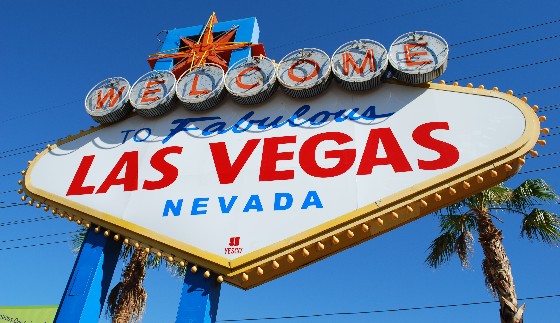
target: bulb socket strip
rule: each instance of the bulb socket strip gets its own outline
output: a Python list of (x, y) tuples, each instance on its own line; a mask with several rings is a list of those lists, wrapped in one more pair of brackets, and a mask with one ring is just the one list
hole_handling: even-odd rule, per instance
[(355, 221), (351, 224), (340, 228), (334, 233), (313, 239), (302, 247), (293, 248), (288, 250), (281, 256), (272, 258), (267, 258), (260, 262), (256, 263), (248, 268), (242, 269), (224, 277), (226, 281), (246, 289), (257, 286), (269, 280), (270, 275), (279, 276), (296, 270), (303, 266), (321, 259), (328, 254), (354, 246), (357, 242), (361, 243), (437, 210), (450, 204), (458, 201), (487, 187), (489, 182), (494, 183), (499, 183), (514, 175), (525, 163), (525, 159), (521, 157), (514, 157), (514, 159), (499, 165), (490, 165), (475, 175), (468, 178), (461, 178), (448, 186), (426, 191), (412, 203), (382, 206), (369, 215), (365, 216), (361, 221)]
[[(526, 163), (525, 154), (538, 155), (531, 145), (536, 144), (545, 145), (545, 140), (540, 140), (535, 143), (528, 143), (521, 149), (511, 153), (511, 157), (506, 162), (481, 166), (474, 176), (464, 177), (459, 176), (449, 182), (446, 187), (428, 188), (421, 192), (416, 193), (413, 202), (395, 204), (399, 201), (378, 201), (373, 209), (360, 219), (352, 219), (348, 225), (343, 225), (334, 232), (309, 239), (305, 242), (285, 251), (279, 256), (259, 258), (249, 265), (231, 272), (220, 269), (213, 269), (217, 273), (215, 279), (219, 282), (225, 281), (245, 289), (251, 288), (270, 280), (270, 275), (275, 276), (283, 275), (322, 258), (326, 255), (342, 250), (379, 235), (462, 199), (487, 187), (506, 180), (515, 174)], [(101, 223), (95, 218), (81, 212), (42, 198), (30, 192), (25, 185), (27, 173), (27, 168), (22, 171), (23, 178), (17, 182), (22, 188), (17, 190), (21, 195), (21, 201), (27, 201), (29, 206), (42, 207), (45, 212), (51, 211), (53, 215), (66, 219), (88, 228), (93, 227), (96, 232), (131, 245), (144, 248), (148, 252), (179, 266), (190, 265), (186, 260), (174, 256), (172, 251), (161, 250), (150, 247), (150, 240), (143, 243), (137, 238), (133, 239), (129, 233), (111, 224)], [(49, 145), (40, 153), (35, 153), (35, 158), (38, 158), (60, 145), (97, 130), (102, 126), (83, 131), (77, 135), (58, 140), (57, 144)], [(206, 279), (212, 277), (210, 269), (200, 270), (199, 265), (190, 263), (191, 274), (201, 271)], [(474, 91), (484, 90), (482, 86), (475, 90), (470, 85), (466, 86)], [(546, 117), (540, 115), (539, 122), (546, 122)], [(444, 86), (458, 86), (458, 84), (446, 85), (443, 80), (439, 82)], [(542, 128), (541, 133), (546, 135), (546, 128)], [(532, 110), (536, 112), (539, 108), (534, 105)], [(33, 167), (34, 160), (26, 165)], [(507, 94), (514, 95), (511, 89)], [(496, 87), (491, 91), (497, 91)], [(521, 102), (527, 102), (525, 98)]]

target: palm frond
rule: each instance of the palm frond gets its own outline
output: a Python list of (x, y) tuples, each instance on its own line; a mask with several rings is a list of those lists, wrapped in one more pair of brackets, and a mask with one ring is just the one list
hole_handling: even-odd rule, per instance
[(80, 227), (75, 233), (73, 233), (71, 237), (72, 251), (75, 254), (79, 253), (81, 249), (83, 243), (85, 239), (85, 236), (88, 230), (84, 227)]
[[(469, 266), (469, 258), (473, 250), (472, 245), (474, 240), (470, 230), (476, 230), (477, 226), (476, 217), (469, 211), (462, 214), (449, 214), (439, 213), (440, 236), (433, 240), (428, 249), (430, 251), (425, 261), (430, 267), (436, 268), (449, 260), (453, 254), (457, 253), (463, 267), (466, 268)], [(462, 207), (454, 207), (453, 209), (458, 211), (465, 208)]]
[(455, 243), (457, 236), (448, 231), (443, 233), (438, 237), (433, 240), (428, 249), (430, 252), (425, 261), (427, 265), (431, 267), (436, 268), (448, 261), (455, 252)]
[(530, 179), (525, 181), (511, 192), (511, 195), (507, 202), (505, 203), (507, 207), (518, 210), (526, 210), (535, 206), (535, 204), (546, 202), (550, 202), (558, 199), (558, 197), (552, 188), (544, 180), (540, 179), (534, 180)]
[(155, 255), (157, 254), (151, 253), (148, 256), (146, 263), (146, 267), (151, 269), (155, 269), (160, 267), (163, 262), (164, 261), (162, 257)]
[(114, 316), (117, 312), (117, 308), (119, 299), (121, 294), (123, 282), (118, 282), (111, 290), (107, 298), (107, 306), (105, 312), (106, 316), (110, 318)]
[(185, 276), (188, 272), (188, 266), (182, 266), (179, 264), (175, 262), (171, 262), (171, 263), (166, 261), (167, 267), (171, 274), (175, 277), (180, 278), (184, 278)]
[(455, 249), (464, 269), (469, 267), (469, 260), (473, 250), (473, 245), (474, 239), (470, 231), (464, 231), (460, 233), (455, 242)]
[(510, 198), (512, 190), (504, 185), (505, 184), (501, 183), (485, 190), (477, 194), (481, 196), (481, 203), (482, 207), (486, 207), (497, 206), (501, 205), (507, 202)]
[(122, 248), (120, 256), (123, 260), (125, 263), (129, 261), (134, 251), (135, 250), (133, 246), (129, 244), (123, 244), (123, 248)]
[(436, 212), (436, 215), (441, 216), (439, 217), (451, 214), (460, 214), (463, 209), (468, 208), (466, 204), (465, 205), (466, 200), (462, 200), (462, 201), (457, 202), (443, 209)]
[(521, 236), (533, 240), (542, 241), (548, 244), (554, 245), (558, 245), (560, 241), (560, 217), (553, 213), (540, 209), (535, 208), (532, 212), (525, 216), (522, 222), (521, 231)]
[(468, 231), (476, 229), (477, 222), (476, 221), (476, 217), (469, 212), (462, 214), (440, 214), (439, 218), (439, 222), (441, 233), (448, 231), (456, 235), (466, 230)]

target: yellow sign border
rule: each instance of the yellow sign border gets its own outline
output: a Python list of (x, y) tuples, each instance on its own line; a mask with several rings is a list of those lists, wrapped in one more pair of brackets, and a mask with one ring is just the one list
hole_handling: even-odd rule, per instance
[[(505, 100), (518, 108), (525, 118), (525, 131), (515, 142), (494, 152), (387, 197), (269, 246), (232, 260), (203, 250), (110, 215), (71, 201), (31, 185), (30, 179), (35, 163), (53, 148), (104, 128), (100, 126), (92, 128), (48, 146), (31, 161), (27, 170), (22, 172), (25, 176), (21, 183), (26, 196), (31, 198), (30, 204), (46, 205), (45, 210), (52, 209), (52, 213), (87, 226), (97, 225), (96, 230), (108, 236), (125, 239), (125, 242), (140, 247), (149, 247), (151, 252), (159, 253), (170, 261), (196, 264), (219, 275), (218, 279), (244, 289), (248, 289), (289, 273), (314, 262), (382, 234), (467, 197), (479, 191), (501, 182), (517, 173), (525, 161), (522, 157), (535, 146), (539, 136), (540, 121), (532, 109), (522, 100), (510, 94), (479, 88), (430, 83), (412, 86), (423, 88), (491, 97)], [(393, 80), (388, 79), (387, 83), (410, 86)]]

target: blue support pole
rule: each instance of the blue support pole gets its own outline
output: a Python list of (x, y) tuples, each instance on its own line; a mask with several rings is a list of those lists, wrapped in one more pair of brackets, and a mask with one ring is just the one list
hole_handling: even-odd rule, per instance
[[(204, 278), (201, 273), (195, 274), (187, 273), (184, 279), (181, 297), (176, 320), (176, 323), (215, 323), (217, 314), (221, 284), (217, 282), (216, 277)], [(218, 23), (214, 25), (213, 32), (219, 32), (226, 31), (235, 26), (237, 26), (234, 42), (246, 42), (257, 43), (260, 31), (256, 18), (246, 18), (237, 20)], [(176, 51), (180, 44), (180, 37), (199, 35), (202, 32), (204, 25), (171, 30), (168, 33), (161, 50), (170, 52)], [(229, 63), (230, 66), (242, 59), (251, 55), (251, 48), (237, 50), (232, 52)], [(162, 59), (157, 62), (154, 69), (157, 70), (170, 70), (173, 66), (173, 59)]]
[(99, 233), (95, 233), (92, 227), (87, 232), (62, 298), (56, 314), (54, 322), (59, 323), (67, 322), (92, 323), (97, 323), (101, 314), (110, 283), (116, 266), (122, 245), (122, 242), (118, 242)]
[(178, 323), (215, 323), (217, 314), (219, 299), (221, 288), (221, 284), (217, 281), (215, 275), (205, 279), (201, 272), (193, 274), (189, 270), (185, 276), (177, 316), (175, 322)]

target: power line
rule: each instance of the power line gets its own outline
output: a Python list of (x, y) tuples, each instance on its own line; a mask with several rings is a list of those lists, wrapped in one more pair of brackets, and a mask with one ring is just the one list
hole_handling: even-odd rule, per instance
[(487, 39), (504, 35), (511, 33), (517, 32), (530, 29), (547, 25), (560, 22), (560, 19), (556, 20), (554, 20), (538, 24), (520, 28), (515, 29), (490, 35), (477, 38), (452, 44), (450, 46), (452, 47), (474, 42)]
[(534, 90), (527, 91), (517, 94), (520, 95), (525, 95), (527, 94), (539, 92), (546, 91), (554, 89), (560, 88), (560, 85), (556, 85), (551, 87), (538, 89)]
[(531, 156), (531, 158), (536, 158), (549, 156), (554, 155), (560, 154), (560, 152), (551, 152), (553, 153), (548, 153), (540, 155), (540, 154), (534, 157)]
[(450, 58), (447, 60), (452, 60), (459, 59), (472, 56), (486, 53), (505, 49), (533, 43), (560, 37), (560, 35), (553, 35), (555, 36), (551, 36), (537, 39), (529, 41), (513, 44), (495, 48), (477, 52), (467, 54)]
[(39, 218), (35, 218), (20, 220), (18, 220), (6, 222), (0, 222), (0, 227), (15, 225), (21, 224), (25, 224), (33, 222), (37, 222), (41, 221), (57, 219), (54, 217), (37, 217)]
[(18, 207), (28, 205), (25, 203), (16, 204), (14, 203), (13, 205), (1, 206), (0, 205), (0, 209), (12, 208), (13, 207)]
[(556, 165), (558, 166), (553, 166), (549, 167), (541, 168), (533, 170), (524, 171), (522, 172), (518, 172), (518, 174), (521, 174), (530, 173), (542, 171), (549, 170), (553, 169), (560, 168), (560, 165)]
[[(399, 18), (440, 8), (462, 2), (465, 0), (459, 0), (457, 1), (449, 2), (419, 10), (409, 12), (379, 20), (347, 28), (324, 34), (311, 37), (305, 39), (279, 45), (270, 49), (275, 49), (289, 45), (315, 39), (327, 37), (331, 35), (375, 24), (382, 23)], [(533, 25), (506, 31), (456, 43), (449, 45), (452, 47), (483, 40), (521, 31), (556, 23), (560, 21), (559, 19)], [(81, 99), (77, 99), (72, 101), (52, 106), (4, 120), (0, 120), (0, 124), (9, 121), (46, 111), (63, 107), (81, 101)], [(484, 51), (485, 52), (496, 50), (543, 40), (558, 37), (554, 36), (548, 38), (540, 39), (528, 42), (508, 46), (501, 48)], [(450, 60), (483, 53), (484, 52), (478, 52), (457, 57), (450, 58)], [(472, 77), (477, 77), (485, 75), (497, 73), (502, 71), (497, 71), (479, 75)], [(0, 154), (7, 152), (8, 151), (0, 152)]]
[(13, 175), (18, 174), (22, 174), (19, 172), (10, 172), (12, 173), (1, 174), (0, 177), (10, 176)]
[[(560, 57), (542, 61), (536, 62), (513, 67), (461, 78), (455, 80), (455, 81), (478, 77), (502, 72), (551, 62), (560, 60)], [(454, 44), (455, 45), (472, 42), (514, 32), (532, 28), (549, 24), (560, 22), (560, 20), (554, 20), (548, 22), (512, 30), (475, 39)], [(507, 48), (553, 38), (559, 37), (560, 35), (553, 36), (516, 44), (464, 55), (449, 59), (456, 59), (488, 52)], [(56, 140), (45, 141), (0, 152), (2, 154), (48, 143)], [(529, 91), (523, 92), (518, 95), (521, 95), (544, 91), (559, 88), (559, 86), (552, 87)], [(74, 101), (40, 110), (22, 116), (25, 116), (47, 110), (61, 107), (80, 100), (76, 100)], [(0, 156), (0, 159), (35, 151), (36, 150), (31, 150), (2, 156)], [(14, 173), (2, 174), (0, 177), (18, 174), (20, 172), (12, 172)], [(543, 107), (540, 109), (552, 108), (558, 106), (559, 104)], [(353, 27), (347, 30), (358, 28), (359, 27)]]
[(545, 112), (558, 109), (560, 108), (560, 104), (554, 104), (546, 106), (540, 108), (541, 111)]
[(452, 82), (475, 78), (494, 74), (513, 70), (534, 66), (536, 65), (548, 63), (560, 60), (560, 57), (556, 58), (555, 58), (547, 60), (531, 63), (517, 66), (503, 69), (485, 73), (470, 76), (466, 77), (462, 77), (454, 80)]
[(77, 231), (71, 231), (67, 232), (62, 232), (50, 234), (40, 235), (39, 236), (25, 237), (13, 239), (5, 240), (0, 241), (0, 243), (12, 242), (19, 241), (35, 239), (49, 237), (61, 235), (66, 234), (74, 233)]
[(14, 190), (11, 190), (0, 192), (0, 194), (6, 194), (14, 192), (17, 192), (17, 189), (12, 189)]
[(37, 151), (36, 149), (32, 149), (34, 150), (29, 150), (15, 153), (9, 154), (8, 155), (0, 156), (0, 159), (24, 154), (33, 153)]
[(82, 101), (81, 99), (77, 99), (72, 101), (61, 104), (56, 105), (45, 108), (38, 110), (25, 114), (2, 120), (0, 120), (0, 124), (2, 124), (13, 120), (22, 118), (39, 113), (46, 111), (60, 108), (75, 103)]
[(50, 245), (69, 242), (72, 240), (63, 240), (61, 241), (57, 241), (41, 243), (34, 244), (28, 245), (16, 246), (12, 247), (0, 248), (0, 251), (18, 249), (32, 247), (36, 247), (41, 246)]
[(272, 50), (291, 45), (321, 38), (328, 37), (332, 35), (348, 31), (353, 30), (372, 25), (377, 24), (383, 23), (400, 18), (412, 15), (429, 11), (440, 8), (445, 7), (459, 3), (464, 2), (464, 0), (459, 0), (455, 1), (445, 2), (444, 3), (429, 7), (418, 10), (406, 12), (401, 14), (386, 18), (363, 24), (354, 26), (315, 36), (310, 37), (304, 39), (282, 44), (271, 48), (268, 50)]
[(0, 154), (3, 154), (19, 150), (31, 147), (47, 144), (56, 140), (51, 140), (49, 141), (45, 141), (29, 145), (7, 150), (0, 152)]
[[(387, 309), (378, 310), (360, 311), (344, 312), (322, 313), (303, 315), (294, 315), (273, 317), (253, 318), (229, 319), (219, 320), (216, 322), (232, 322), (253, 321), (276, 320), (293, 319), (312, 318), (333, 316), (352, 315), (356, 315), (380, 313), (397, 312), (431, 309), (437, 309), (455, 307), (461, 307), (477, 305), (482, 305), (498, 303), (499, 301), (493, 300), (495, 301), (479, 301), (475, 302), (451, 304), (414, 307), (403, 308)], [(518, 301), (522, 301), (535, 300), (559, 297), (560, 294), (554, 294), (556, 295), (534, 296), (535, 297), (518, 298)]]

